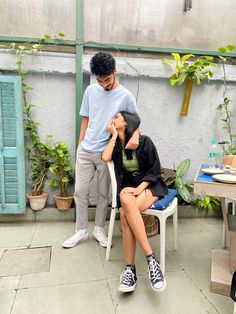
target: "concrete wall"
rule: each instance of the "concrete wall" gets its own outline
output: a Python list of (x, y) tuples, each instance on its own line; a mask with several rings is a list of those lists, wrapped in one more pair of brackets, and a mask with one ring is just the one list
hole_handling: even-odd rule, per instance
[[(215, 50), (219, 47), (235, 42), (236, 21), (235, 17), (236, 9), (236, 0), (231, 0), (224, 1), (220, 0), (209, 1), (203, 0), (192, 0), (193, 6), (192, 10), (188, 12), (183, 12), (184, 0), (125, 0), (121, 1), (113, 0), (84, 0), (84, 33), (85, 41), (156, 46), (165, 47), (187, 48), (198, 49)], [(59, 32), (64, 32), (67, 39), (75, 39), (76, 33), (76, 0), (63, 0), (59, 1), (53, 0), (0, 0), (0, 35), (24, 36), (33, 37), (40, 37), (47, 33), (54, 35)]]
[[(222, 115), (216, 108), (222, 100), (223, 85), (221, 79), (223, 70), (218, 65), (214, 70), (215, 74), (213, 79), (209, 82), (204, 82), (199, 86), (194, 86), (188, 116), (183, 118), (179, 115), (183, 99), (184, 87), (170, 87), (167, 80), (171, 72), (170, 68), (159, 60), (153, 60), (129, 58), (129, 63), (138, 70), (141, 76), (138, 80), (136, 73), (123, 58), (116, 58), (118, 73), (120, 77), (120, 83), (127, 87), (138, 99), (138, 107), (142, 120), (141, 129), (142, 133), (149, 135), (153, 140), (157, 147), (163, 167), (173, 168), (174, 163), (176, 167), (183, 159), (190, 158), (191, 166), (185, 179), (193, 179), (198, 167), (201, 162), (207, 161), (208, 151), (212, 137), (221, 140), (226, 139), (226, 134), (223, 128)], [(30, 84), (34, 88), (30, 95), (30, 101), (35, 104), (34, 115), (35, 120), (41, 122), (40, 132), (42, 137), (48, 133), (53, 134), (55, 139), (67, 142), (73, 155), (75, 150), (75, 56), (68, 54), (44, 53), (38, 56), (27, 56), (25, 62), (25, 68), (29, 70), (28, 79)], [(0, 51), (0, 68), (3, 74), (8, 73), (16, 74), (15, 56), (4, 51)], [(226, 66), (227, 75), (229, 80), (229, 93), (233, 105), (232, 109), (236, 111), (236, 66)], [(92, 56), (86, 55), (84, 59), (84, 74), (89, 76), (89, 61)], [(95, 188), (93, 188), (90, 199), (91, 203), (95, 203)], [(236, 134), (236, 116), (234, 116), (232, 125)]]

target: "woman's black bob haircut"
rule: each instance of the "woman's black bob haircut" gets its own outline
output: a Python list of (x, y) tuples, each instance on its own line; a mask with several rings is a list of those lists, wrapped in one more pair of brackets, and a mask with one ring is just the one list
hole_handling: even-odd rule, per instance
[[(125, 147), (126, 145), (132, 136), (136, 129), (138, 129), (139, 125), (140, 125), (141, 121), (140, 117), (135, 113), (131, 113), (124, 111), (120, 111), (120, 113), (123, 117), (127, 124), (125, 130)], [(128, 159), (132, 159), (132, 151), (130, 150), (125, 150), (126, 154)]]
[(116, 67), (116, 62), (114, 58), (110, 53), (106, 52), (97, 52), (92, 58), (90, 62), (90, 68), (92, 73), (96, 75), (102, 76), (111, 75), (115, 69)]

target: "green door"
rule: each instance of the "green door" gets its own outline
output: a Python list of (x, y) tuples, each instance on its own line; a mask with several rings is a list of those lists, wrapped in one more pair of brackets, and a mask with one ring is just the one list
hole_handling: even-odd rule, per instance
[(21, 79), (16, 76), (0, 76), (0, 214), (17, 214), (25, 212), (26, 205), (25, 194), (25, 171), (24, 148), (23, 114), (22, 106), (21, 85)]

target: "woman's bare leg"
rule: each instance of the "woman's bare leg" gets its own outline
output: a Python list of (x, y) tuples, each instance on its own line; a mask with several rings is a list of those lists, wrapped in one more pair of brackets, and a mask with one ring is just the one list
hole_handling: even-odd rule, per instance
[(122, 227), (123, 244), (125, 255), (126, 264), (133, 265), (134, 265), (135, 261), (136, 241), (135, 237), (128, 223), (125, 215), (123, 210), (121, 208), (120, 216)]
[(141, 212), (147, 209), (150, 205), (156, 201), (157, 197), (153, 196), (150, 190), (146, 190), (141, 193), (137, 198), (130, 193), (126, 192), (126, 188), (124, 188), (121, 193), (120, 196), (123, 212), (125, 216), (129, 226), (136, 239), (139, 243), (141, 247), (145, 254), (145, 255), (149, 255), (153, 253), (152, 249), (147, 238), (144, 223), (141, 214)]

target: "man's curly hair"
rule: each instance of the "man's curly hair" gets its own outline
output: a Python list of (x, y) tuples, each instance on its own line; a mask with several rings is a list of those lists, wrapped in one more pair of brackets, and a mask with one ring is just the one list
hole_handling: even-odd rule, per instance
[(106, 52), (97, 52), (92, 58), (90, 62), (90, 67), (91, 71), (93, 74), (102, 76), (106, 75), (110, 75), (115, 69), (116, 63), (114, 58), (110, 53)]

